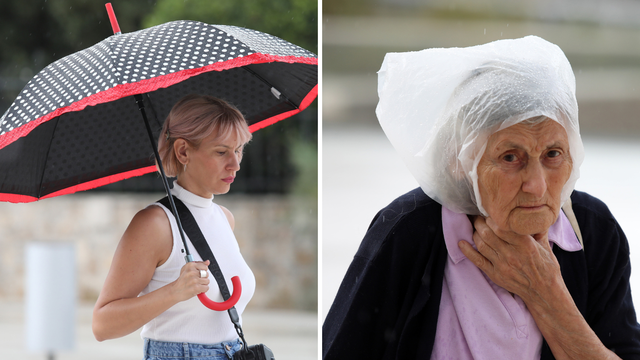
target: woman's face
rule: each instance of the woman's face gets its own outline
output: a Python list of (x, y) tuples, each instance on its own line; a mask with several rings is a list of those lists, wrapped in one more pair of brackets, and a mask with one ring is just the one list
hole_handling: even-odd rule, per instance
[(524, 235), (531, 235), (546, 232), (558, 217), (561, 205), (561, 192), (572, 171), (572, 165), (567, 134), (564, 128), (555, 121), (549, 119), (532, 126), (521, 123), (507, 128), (495, 133), (489, 138), (486, 149), (478, 165), (478, 183), (482, 204), (488, 214), (498, 225), (501, 229)]
[(186, 160), (186, 170), (179, 175), (178, 183), (186, 189), (197, 195), (204, 197), (210, 197), (213, 195), (228, 193), (231, 184), (234, 180), (237, 172), (240, 168), (240, 164), (244, 144), (239, 143), (237, 135), (235, 131), (231, 131), (218, 139), (217, 132), (214, 132), (203, 140), (198, 148), (187, 143), (185, 150)]

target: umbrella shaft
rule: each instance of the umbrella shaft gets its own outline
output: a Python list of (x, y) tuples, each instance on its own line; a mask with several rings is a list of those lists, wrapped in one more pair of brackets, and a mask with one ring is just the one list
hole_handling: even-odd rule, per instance
[(179, 231), (183, 244), (185, 255), (185, 261), (190, 262), (194, 260), (188, 249), (183, 229), (173, 198), (171, 194), (168, 180), (163, 168), (162, 164), (152, 132), (144, 107), (143, 96), (138, 94), (133, 96), (140, 110), (144, 121), (158, 167), (160, 171), (164, 186), (171, 206), (171, 210), (176, 220)]

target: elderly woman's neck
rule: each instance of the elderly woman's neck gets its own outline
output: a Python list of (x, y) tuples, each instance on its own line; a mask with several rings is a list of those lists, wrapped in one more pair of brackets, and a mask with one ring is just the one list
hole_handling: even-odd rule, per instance
[[(518, 236), (529, 236), (537, 241), (548, 238), (548, 229), (542, 232), (534, 234), (521, 234), (510, 229), (505, 229), (501, 228), (494, 222), (488, 218), (481, 215), (467, 215), (473, 227), (474, 233), (476, 232), (478, 227), (477, 225), (480, 221), (482, 229), (488, 227), (492, 234), (498, 238), (504, 241), (508, 241), (500, 238), (496, 233), (497, 232), (506, 235), (510, 234)], [(489, 226), (489, 222), (493, 224)]]

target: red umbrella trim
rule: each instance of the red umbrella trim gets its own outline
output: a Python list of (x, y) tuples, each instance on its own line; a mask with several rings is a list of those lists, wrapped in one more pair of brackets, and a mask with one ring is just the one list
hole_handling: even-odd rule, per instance
[[(116, 174), (90, 181), (66, 188), (39, 198), (30, 196), (13, 194), (0, 193), (0, 201), (4, 202), (21, 203), (26, 203), (49, 198), (76, 193), (76, 192), (89, 190), (130, 178), (143, 175), (157, 171), (157, 167), (154, 165), (122, 173)], [(300, 112), (310, 105), (317, 96), (317, 84), (302, 101), (299, 109), (289, 111), (261, 121), (250, 126), (249, 129), (252, 133), (258, 130), (273, 124), (288, 117), (292, 116)]]
[(154, 165), (122, 173), (121, 173), (82, 183), (78, 185), (66, 188), (39, 198), (31, 196), (6, 193), (0, 193), (0, 201), (4, 202), (19, 203), (27, 203), (49, 198), (70, 194), (81, 191), (89, 190), (126, 179), (157, 171), (157, 167)]
[(316, 85), (305, 97), (301, 103), (299, 109), (289, 111), (258, 122), (251, 125), (249, 127), (250, 132), (254, 133), (253, 132), (271, 125), (279, 121), (294, 115), (302, 111), (308, 107), (313, 101), (317, 97), (318, 85)]
[[(18, 139), (27, 135), (34, 129), (41, 124), (65, 113), (83, 110), (86, 106), (93, 106), (112, 101), (128, 96), (150, 92), (176, 84), (196, 75), (211, 71), (221, 71), (253, 64), (273, 62), (300, 63), (314, 65), (318, 64), (318, 58), (304, 58), (292, 56), (281, 56), (256, 53), (250, 55), (212, 64), (194, 69), (188, 69), (144, 80), (131, 84), (121, 84), (109, 89), (84, 98), (66, 107), (60, 108), (9, 132), (0, 138), (0, 150)], [(253, 125), (253, 131), (263, 128), (287, 117), (295, 114), (305, 109), (317, 95), (317, 86), (306, 96), (299, 109), (278, 115), (261, 121)], [(0, 201), (5, 201), (3, 195), (9, 194), (0, 194)]]
[[(157, 171), (157, 167), (154, 165), (122, 173), (116, 174), (90, 181), (74, 186), (66, 188), (39, 198), (30, 196), (5, 193), (0, 193), (0, 202), (23, 203), (28, 203), (43, 199), (76, 193), (76, 192), (89, 190), (130, 178), (143, 175)], [(252, 133), (298, 113), (307, 108), (317, 96), (318, 86), (317, 84), (307, 95), (302, 101), (299, 109), (289, 111), (261, 121), (250, 126), (249, 129)]]

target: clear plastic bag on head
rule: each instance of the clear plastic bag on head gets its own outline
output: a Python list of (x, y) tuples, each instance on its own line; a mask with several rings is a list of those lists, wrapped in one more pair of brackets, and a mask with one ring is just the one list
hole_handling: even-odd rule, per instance
[(526, 120), (545, 117), (556, 121), (564, 127), (568, 136), (573, 169), (561, 195), (562, 204), (568, 199), (579, 176), (579, 168), (585, 155), (579, 132), (577, 101), (575, 95), (575, 78), (568, 60), (559, 47), (538, 37), (529, 36), (521, 39), (495, 41), (487, 44), (465, 48), (440, 48), (404, 53), (387, 53), (379, 72), (377, 117), (386, 135), (426, 194), (446, 207), (458, 213), (486, 215), (477, 190), (477, 165), (484, 152), (488, 139), (493, 133)]

